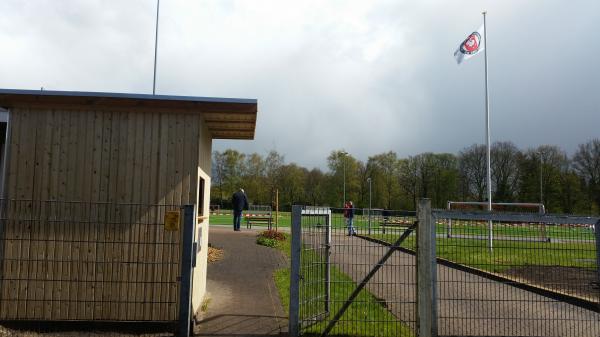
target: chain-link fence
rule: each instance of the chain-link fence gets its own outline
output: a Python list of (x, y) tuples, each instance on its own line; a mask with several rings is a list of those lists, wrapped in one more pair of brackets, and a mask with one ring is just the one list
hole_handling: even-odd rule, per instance
[(290, 332), (302, 335), (412, 336), (600, 336), (599, 273), (598, 269), (597, 228), (599, 218), (578, 216), (467, 211), (430, 210), (427, 201), (422, 200), (423, 210), (416, 212), (354, 210), (351, 225), (347, 209), (295, 207), (292, 219), (292, 299), (290, 315)]
[[(17, 200), (0, 200), (0, 320), (55, 321), (136, 321), (175, 322), (180, 319), (180, 293), (182, 270), (182, 248), (183, 218), (182, 205), (156, 205)], [(170, 228), (164, 224), (169, 215), (173, 217)], [(193, 206), (189, 206), (191, 215), (186, 216), (193, 221)]]
[[(438, 263), (438, 322), (440, 335), (479, 336), (600, 336), (600, 329), (597, 246), (595, 229), (596, 218), (528, 214), (520, 213), (443, 212), (434, 212), (436, 216), (436, 239)], [(450, 236), (448, 229), (451, 223), (452, 228)]]

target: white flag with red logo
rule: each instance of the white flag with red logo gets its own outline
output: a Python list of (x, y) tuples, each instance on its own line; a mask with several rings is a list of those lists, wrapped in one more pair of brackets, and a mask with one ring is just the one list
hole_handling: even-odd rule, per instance
[(463, 61), (468, 59), (480, 52), (484, 50), (484, 26), (482, 25), (478, 30), (472, 33), (460, 44), (458, 48), (454, 53), (454, 57), (456, 58), (457, 64), (461, 64)]

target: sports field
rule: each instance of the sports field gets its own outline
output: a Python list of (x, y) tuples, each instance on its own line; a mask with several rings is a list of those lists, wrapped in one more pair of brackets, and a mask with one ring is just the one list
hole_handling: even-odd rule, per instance
[[(529, 238), (533, 240), (554, 240), (558, 241), (565, 240), (588, 241), (595, 241), (595, 236), (594, 232), (591, 228), (584, 226), (567, 226), (530, 224), (526, 223), (522, 224), (514, 224), (494, 223), (493, 228), (493, 236), (499, 238), (505, 237), (524, 238)], [(468, 222), (454, 221), (451, 226), (451, 234), (455, 236), (475, 236), (479, 237), (488, 235), (489, 229), (486, 222)], [(210, 215), (210, 224), (221, 225), (231, 225), (233, 221), (233, 217), (231, 211), (225, 210), (222, 215)], [(361, 233), (367, 233), (369, 228), (369, 223), (368, 216), (364, 215), (356, 215), (354, 219), (354, 227)], [(416, 219), (412, 218), (402, 218), (403, 224), (396, 226), (389, 226), (385, 228), (385, 231), (393, 236), (396, 235)], [(372, 216), (370, 228), (372, 232), (380, 234), (384, 231), (383, 220), (381, 216)], [(291, 221), (291, 212), (279, 212), (278, 219), (278, 226), (283, 227), (290, 227)], [(334, 213), (332, 216), (332, 228), (342, 228), (346, 226), (345, 221), (341, 214)], [(450, 226), (447, 221), (439, 222), (436, 226), (436, 232), (439, 234), (448, 234)], [(266, 227), (266, 224), (253, 224), (253, 226), (262, 227)], [(241, 226), (245, 227), (245, 217)]]
[[(459, 222), (455, 221), (452, 225), (450, 237), (448, 223), (437, 223), (436, 228), (436, 236), (437, 256), (455, 262), (494, 272), (501, 272), (516, 266), (532, 265), (537, 266), (553, 266), (587, 268), (596, 268), (596, 251), (594, 233), (589, 227), (581, 226), (498, 223), (493, 223), (493, 251), (489, 250), (489, 228), (487, 222)], [(371, 237), (387, 242), (392, 243), (403, 233), (406, 227), (387, 228), (385, 234), (378, 226), (371, 230)], [(416, 238), (414, 233), (400, 245), (414, 251)], [(367, 236), (368, 231), (358, 230)]]

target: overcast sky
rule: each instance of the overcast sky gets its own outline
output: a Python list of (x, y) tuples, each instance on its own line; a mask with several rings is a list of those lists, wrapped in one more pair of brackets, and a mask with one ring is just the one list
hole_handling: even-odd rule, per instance
[[(323, 167), (331, 150), (344, 149), (363, 161), (371, 155), (392, 150), (404, 157), (424, 152), (457, 152), (464, 147), (485, 141), (484, 78), (483, 53), (457, 66), (452, 53), (464, 38), (482, 24), (481, 10), (487, 9), (489, 73), (492, 141), (509, 140), (521, 148), (553, 143), (572, 153), (578, 145), (600, 135), (600, 2), (587, 0), (403, 1), (161, 0), (157, 85), (158, 94), (250, 98), (258, 98), (259, 108), (255, 141), (214, 141), (215, 151), (232, 147), (244, 152), (267, 153), (272, 148), (284, 154), (287, 162)], [(0, 88), (119, 92), (151, 93), (156, 5), (155, 0), (1, 0), (0, 5)]]

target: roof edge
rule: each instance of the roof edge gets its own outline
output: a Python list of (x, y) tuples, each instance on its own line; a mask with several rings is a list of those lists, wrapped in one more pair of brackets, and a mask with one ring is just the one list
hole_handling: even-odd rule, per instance
[(37, 90), (13, 89), (8, 89), (0, 88), (0, 95), (21, 95), (56, 96), (69, 96), (73, 97), (106, 98), (138, 99), (151, 101), (154, 100), (180, 101), (193, 102), (220, 103), (251, 104), (257, 104), (257, 99), (235, 98), (206, 97), (192, 96), (158, 95), (147, 94), (127, 93), (95, 92), (69, 91)]

